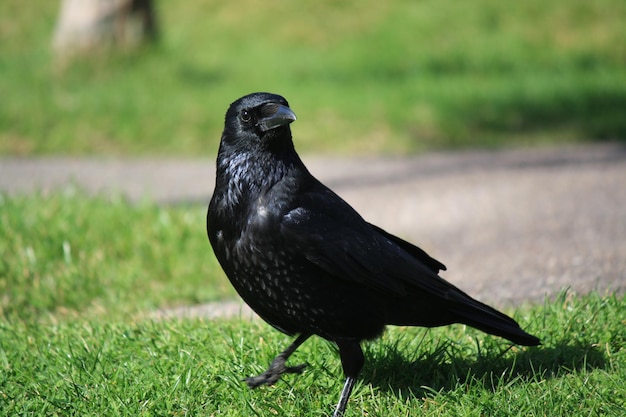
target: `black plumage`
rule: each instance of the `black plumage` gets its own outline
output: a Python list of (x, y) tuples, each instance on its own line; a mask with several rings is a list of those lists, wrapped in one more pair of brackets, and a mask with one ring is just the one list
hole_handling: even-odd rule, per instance
[(264, 374), (248, 379), (250, 387), (275, 383), (283, 373), (300, 372), (304, 366), (288, 367), (285, 363), (290, 354), (311, 335), (318, 335), (338, 345), (346, 380), (335, 415), (342, 415), (355, 380), (364, 362), (360, 342), (380, 335), (386, 325), (435, 326), (463, 323), (522, 345), (538, 345), (539, 339), (523, 331), (513, 319), (474, 299), (437, 275), (445, 266), (417, 247), (367, 222), (347, 203), (311, 175), (295, 151), (289, 126), (296, 118), (283, 97), (267, 93), (254, 93), (235, 101), (228, 109), (218, 154), (216, 184), (207, 215), (207, 232), (217, 258), (234, 287), (247, 304), (272, 326), (289, 335), (299, 335), (294, 343), (277, 357)]

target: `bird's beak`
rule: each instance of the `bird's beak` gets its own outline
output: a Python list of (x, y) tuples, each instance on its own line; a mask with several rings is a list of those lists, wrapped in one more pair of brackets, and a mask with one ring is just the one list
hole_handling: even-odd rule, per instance
[(275, 103), (271, 103), (263, 106), (260, 113), (265, 116), (259, 120), (257, 125), (264, 132), (290, 123), (296, 120), (296, 115), (290, 108), (284, 105)]

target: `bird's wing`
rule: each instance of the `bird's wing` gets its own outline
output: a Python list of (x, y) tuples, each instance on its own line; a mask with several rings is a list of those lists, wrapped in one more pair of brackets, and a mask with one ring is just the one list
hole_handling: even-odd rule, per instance
[(317, 193), (303, 197), (299, 205), (284, 216), (281, 223), (281, 233), (286, 246), (304, 255), (308, 261), (318, 266), (328, 274), (397, 296), (404, 296), (409, 291), (420, 290), (439, 297), (450, 299), (458, 290), (437, 275), (438, 269), (444, 269), (443, 265), (430, 257), (422, 250), (366, 222), (346, 203), (330, 191), (326, 193)]
[(386, 238), (392, 241), (414, 257), (427, 265), (433, 272), (437, 273), (442, 270), (444, 271), (447, 269), (445, 265), (437, 260), (431, 257), (422, 249), (398, 237), (387, 232), (383, 229), (370, 223), (369, 225)]

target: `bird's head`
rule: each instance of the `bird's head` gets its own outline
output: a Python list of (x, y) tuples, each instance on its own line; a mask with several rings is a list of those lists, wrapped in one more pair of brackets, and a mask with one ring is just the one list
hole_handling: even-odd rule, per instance
[(296, 116), (289, 106), (287, 101), (281, 96), (269, 93), (253, 93), (239, 99), (231, 104), (226, 114), (224, 131), (222, 141), (239, 148), (267, 148), (277, 146), (292, 146), (289, 124), (296, 120)]

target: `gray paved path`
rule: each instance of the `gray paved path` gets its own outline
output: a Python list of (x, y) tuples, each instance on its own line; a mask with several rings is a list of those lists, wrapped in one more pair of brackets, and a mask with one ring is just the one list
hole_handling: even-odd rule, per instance
[[(475, 296), (496, 305), (540, 300), (566, 286), (578, 292), (626, 289), (626, 147), (619, 144), (603, 144), (550, 149), (437, 153), (405, 158), (323, 158), (307, 156), (303, 158), (311, 171), (355, 207), (366, 219), (421, 246), (449, 267), (443, 276)], [(148, 197), (164, 204), (184, 202), (208, 203), (214, 180), (214, 164), (213, 160), (163, 159), (75, 159), (67, 158), (17, 159), (0, 158), (0, 190), (12, 193), (29, 193), (36, 189), (49, 190), (73, 183), (92, 192), (120, 192), (135, 200)], [(189, 314), (219, 314), (225, 308), (234, 308), (229, 305), (184, 310)]]

